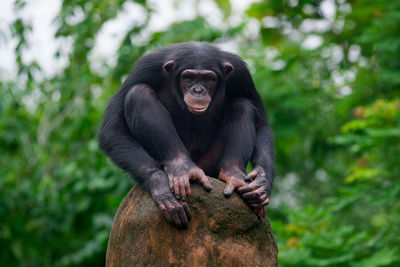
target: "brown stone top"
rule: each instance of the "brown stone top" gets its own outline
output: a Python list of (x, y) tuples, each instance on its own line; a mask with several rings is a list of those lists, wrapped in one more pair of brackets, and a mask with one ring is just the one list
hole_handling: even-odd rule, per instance
[(192, 196), (188, 203), (191, 211), (192, 219), (187, 230), (177, 230), (164, 219), (148, 193), (143, 190), (138, 186), (134, 187), (123, 200), (116, 214), (110, 236), (107, 253), (106, 266), (277, 266), (277, 246), (267, 219), (260, 219), (254, 215), (238, 195), (234, 194), (229, 198), (223, 197), (224, 183), (214, 178), (210, 178), (213, 188), (211, 192), (207, 192), (197, 184), (192, 184)]

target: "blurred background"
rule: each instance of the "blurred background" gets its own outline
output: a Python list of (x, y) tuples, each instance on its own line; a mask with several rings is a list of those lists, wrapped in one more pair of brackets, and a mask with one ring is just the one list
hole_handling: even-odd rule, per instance
[(134, 182), (100, 153), (95, 137), (108, 101), (117, 90), (137, 59), (145, 53), (172, 43), (194, 40), (211, 42), (226, 50), (241, 55), (248, 63), (258, 90), (263, 98), (276, 139), (277, 159), (277, 172), (273, 194), (267, 215), (279, 245), (279, 261), (281, 266), (400, 266), (400, 5), (400, 1), (296, 0), (243, 1), (239, 0), (171, 0), (167, 1), (145, 0), (67, 0), (2, 0), (0, 4), (0, 262), (2, 266), (102, 266), (104, 261), (108, 237), (113, 218), (119, 204)]

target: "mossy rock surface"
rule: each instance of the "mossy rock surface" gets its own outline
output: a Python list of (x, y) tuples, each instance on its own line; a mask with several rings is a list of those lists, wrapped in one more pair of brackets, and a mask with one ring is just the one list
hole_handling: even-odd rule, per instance
[(249, 209), (238, 195), (234, 194), (229, 198), (223, 197), (224, 183), (214, 178), (209, 178), (213, 188), (211, 192), (207, 192), (200, 186), (192, 183), (192, 198), (188, 201), (192, 217), (188, 229), (182, 230), (176, 229), (165, 220), (148, 193), (143, 190), (138, 186), (133, 187), (121, 204), (115, 216), (109, 240), (107, 253), (106, 266), (277, 266), (277, 246), (267, 219), (259, 219)]

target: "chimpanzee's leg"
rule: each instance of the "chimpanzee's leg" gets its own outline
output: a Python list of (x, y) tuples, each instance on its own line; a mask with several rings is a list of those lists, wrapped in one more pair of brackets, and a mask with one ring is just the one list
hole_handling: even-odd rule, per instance
[[(269, 200), (269, 195), (263, 192), (263, 183), (266, 181), (261, 176), (251, 183), (247, 185), (251, 173), (255, 178), (254, 172), (259, 169), (256, 169), (248, 175), (245, 174), (247, 164), (252, 156), (254, 159), (254, 152), (258, 144), (258, 150), (262, 151), (268, 147), (259, 144), (258, 139), (268, 138), (264, 130), (264, 126), (256, 116), (256, 109), (249, 99), (239, 98), (232, 101), (226, 114), (218, 136), (214, 141), (209, 150), (197, 162), (199, 166), (205, 170), (207, 174), (213, 176), (219, 171), (219, 178), (227, 183), (223, 193), (227, 196), (231, 195), (236, 188), (240, 188), (239, 192), (247, 203), (258, 216), (265, 216), (265, 206)], [(262, 127), (257, 127), (257, 123), (263, 125)], [(266, 130), (269, 134), (269, 126), (265, 125), (268, 129)], [(269, 151), (264, 152), (269, 155)]]
[(199, 180), (207, 190), (211, 188), (210, 184), (203, 171), (193, 163), (187, 150), (178, 135), (169, 113), (157, 98), (152, 88), (144, 84), (140, 84), (132, 87), (128, 92), (125, 98), (124, 108), (126, 121), (132, 135), (144, 148), (150, 155), (160, 162), (164, 170), (168, 175), (170, 189), (174, 191), (175, 195), (178, 199), (182, 198), (184, 200), (191, 194), (189, 181)]
[(243, 98), (237, 98), (230, 103), (225, 115), (218, 135), (209, 149), (197, 162), (200, 167), (209, 175), (213, 176), (219, 173), (219, 178), (227, 183), (224, 193), (227, 196), (231, 194), (235, 188), (245, 185), (246, 173), (246, 167), (252, 155), (254, 149), (256, 137), (255, 114), (255, 108), (250, 100)]
[(250, 100), (243, 98), (239, 98), (233, 100), (230, 104), (229, 113), (226, 114), (222, 131), (222, 136), (225, 141), (225, 145), (221, 160), (220, 159), (219, 166), (221, 170), (229, 170), (233, 168), (237, 168), (241, 171), (244, 172), (253, 152), (256, 138), (255, 115), (255, 108)]

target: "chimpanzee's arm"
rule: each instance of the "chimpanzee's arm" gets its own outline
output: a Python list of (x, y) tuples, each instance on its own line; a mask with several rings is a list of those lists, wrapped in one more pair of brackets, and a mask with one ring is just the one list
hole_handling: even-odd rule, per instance
[(269, 203), (273, 184), (274, 172), (274, 147), (272, 134), (265, 117), (265, 113), (261, 116), (257, 116), (256, 121), (256, 139), (253, 154), (251, 159), (253, 170), (247, 175), (246, 180), (254, 179), (251, 183), (238, 188), (238, 192), (249, 206), (252, 207), (254, 212), (261, 217), (265, 216), (266, 211), (265, 206)]
[[(262, 208), (265, 212), (264, 206), (268, 203), (272, 188), (272, 184), (274, 176), (274, 141), (267, 120), (261, 97), (256, 90), (249, 71), (245, 63), (236, 55), (225, 53), (227, 60), (233, 64), (235, 70), (227, 78), (226, 86), (227, 94), (227, 99), (233, 99), (242, 98), (250, 100), (255, 109), (254, 117), (255, 139), (252, 146), (253, 150), (251, 157), (251, 161), (254, 169), (244, 178), (247, 180), (254, 179), (252, 183), (239, 187), (238, 191), (249, 205), (257, 209)], [(263, 215), (262, 211), (258, 215)], [(240, 174), (238, 178), (244, 174)]]
[(170, 188), (178, 199), (186, 200), (191, 194), (189, 181), (198, 180), (207, 190), (211, 189), (210, 183), (202, 170), (196, 166), (178, 135), (173, 123), (170, 115), (166, 109), (156, 97), (154, 91), (150, 86), (143, 84), (139, 84), (132, 87), (127, 94), (125, 98), (125, 118), (131, 134), (139, 143), (143, 145), (144, 149), (161, 164), (161, 166), (168, 175)]
[(275, 169), (274, 166), (274, 139), (267, 121), (267, 115), (263, 107), (263, 104), (261, 98), (253, 86), (251, 87), (247, 94), (248, 98), (250, 98), (256, 109), (255, 118), (256, 135), (253, 153), (251, 159), (253, 170), (247, 175), (246, 180), (254, 180), (249, 184), (243, 186), (238, 189), (239, 194), (241, 194), (244, 200), (253, 208), (257, 215), (261, 216), (265, 216), (265, 207), (269, 202), (272, 189)]
[(263, 168), (266, 173), (266, 177), (272, 188), (273, 181), (275, 168), (274, 167), (274, 139), (271, 132), (270, 128), (266, 122), (263, 122), (263, 124), (256, 127), (256, 141), (251, 161), (253, 168), (255, 168), (258, 166)]
[(125, 122), (123, 112), (123, 106), (117, 104), (124, 100), (118, 93), (111, 101), (106, 111), (103, 123), (98, 135), (100, 147), (104, 152), (118, 166), (133, 176), (143, 187), (149, 191), (153, 199), (161, 210), (164, 217), (170, 222), (180, 228), (186, 228), (190, 217), (189, 209), (186, 203), (177, 201), (169, 189), (169, 184), (167, 175), (162, 171), (158, 162), (152, 158), (132, 136)]
[(256, 108), (255, 121), (256, 133), (256, 137), (254, 149), (251, 159), (251, 161), (254, 171), (249, 174), (247, 178), (254, 178), (258, 177), (263, 173), (265, 173), (265, 179), (268, 185), (268, 190), (267, 195), (270, 196), (274, 177), (274, 170), (275, 172), (274, 163), (274, 139), (270, 128), (268, 124), (267, 115), (263, 107), (263, 104), (261, 98), (255, 91), (250, 97)]

